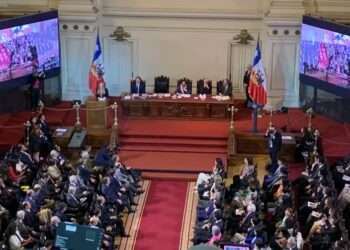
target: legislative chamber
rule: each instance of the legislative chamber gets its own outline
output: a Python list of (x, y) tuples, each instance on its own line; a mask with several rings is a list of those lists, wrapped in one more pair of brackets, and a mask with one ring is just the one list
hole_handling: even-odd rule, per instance
[(349, 249), (350, 223), (350, 0), (201, 0), (133, 0), (68, 0), (1, 0), (0, 8), (0, 248), (12, 250), (41, 249), (97, 250), (158, 250), (169, 249), (192, 250), (310, 250)]

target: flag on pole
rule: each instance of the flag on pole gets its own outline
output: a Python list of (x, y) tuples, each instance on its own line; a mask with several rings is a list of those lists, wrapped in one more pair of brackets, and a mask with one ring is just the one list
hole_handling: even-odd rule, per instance
[(102, 51), (99, 36), (99, 32), (97, 35), (96, 42), (96, 46), (94, 52), (92, 61), (89, 72), (89, 88), (93, 96), (96, 96), (97, 89), (100, 83), (103, 83), (106, 88), (105, 84), (102, 74), (103, 76), (102, 57)]
[(258, 105), (265, 105), (267, 101), (266, 80), (265, 70), (264, 69), (261, 54), (259, 43), (259, 39), (258, 39), (256, 47), (255, 55), (253, 61), (253, 68), (250, 75), (249, 86), (249, 94), (253, 102)]

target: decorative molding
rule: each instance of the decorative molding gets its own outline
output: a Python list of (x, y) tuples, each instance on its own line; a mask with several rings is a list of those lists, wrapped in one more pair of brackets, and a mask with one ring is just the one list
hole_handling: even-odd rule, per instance
[[(66, 34), (73, 33), (78, 34), (91, 33), (95, 32), (97, 28), (96, 25), (91, 25), (91, 23), (86, 23), (68, 22), (63, 22), (61, 23), (60, 24), (60, 31), (62, 34)], [(75, 28), (76, 25), (79, 28)]]
[(198, 19), (228, 19), (235, 20), (239, 19), (244, 20), (263, 20), (263, 12), (257, 11), (248, 11), (244, 12), (240, 11), (233, 12), (221, 11), (209, 11), (197, 10), (199, 11), (191, 10), (165, 10), (157, 9), (159, 10), (143, 9), (121, 9), (105, 8), (101, 10), (102, 16), (107, 17), (118, 17), (151, 18), (175, 18)]
[(303, 5), (303, 0), (272, 0), (267, 12), (266, 15), (267, 18), (298, 18), (305, 14), (305, 8)]
[[(123, 25), (124, 29), (126, 29), (130, 31), (177, 31), (182, 32), (180, 31), (191, 32), (200, 32), (221, 33), (239, 33), (240, 29), (237, 27), (227, 27), (229, 28), (221, 27), (208, 27), (188, 26), (178, 27), (170, 26), (158, 26), (154, 25), (150, 26), (147, 26), (140, 24), (134, 26), (129, 24), (130, 25)], [(114, 28), (115, 30), (115, 25), (110, 24), (106, 24), (102, 26), (112, 31)], [(261, 29), (256, 28), (250, 31), (252, 31), (252, 32), (257, 34), (257, 33), (261, 32)]]
[(238, 34), (232, 38), (234, 39), (232, 40), (238, 40), (237, 42), (241, 44), (242, 44), (246, 45), (251, 43), (249, 42), (254, 40), (254, 39), (251, 35), (246, 29), (242, 29), (240, 32), (240, 34)]
[(110, 33), (110, 37), (113, 37), (113, 40), (119, 41), (123, 41), (127, 39), (125, 38), (129, 38), (132, 36), (127, 32), (125, 32), (123, 27), (122, 26), (118, 26), (115, 31), (111, 34)]
[(93, 22), (97, 20), (99, 10), (97, 6), (97, 2), (96, 1), (88, 0), (59, 0), (58, 7), (60, 19), (64, 21), (76, 21)]

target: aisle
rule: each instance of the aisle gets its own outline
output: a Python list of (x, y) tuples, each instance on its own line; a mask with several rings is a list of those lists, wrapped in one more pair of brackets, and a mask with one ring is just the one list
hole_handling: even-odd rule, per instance
[(172, 250), (179, 249), (181, 234), (187, 194), (191, 185), (187, 182), (171, 181), (152, 181), (149, 190), (145, 206), (142, 215), (140, 224), (138, 230), (134, 247), (135, 250), (165, 250), (163, 249)]

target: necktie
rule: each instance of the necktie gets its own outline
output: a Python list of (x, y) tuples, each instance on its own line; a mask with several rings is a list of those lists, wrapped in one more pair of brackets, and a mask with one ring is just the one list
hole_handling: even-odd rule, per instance
[(137, 84), (137, 94), (140, 94), (139, 89), (140, 85), (139, 87), (139, 84)]

